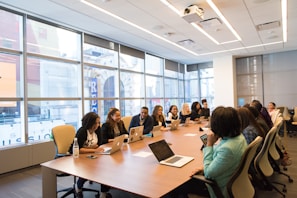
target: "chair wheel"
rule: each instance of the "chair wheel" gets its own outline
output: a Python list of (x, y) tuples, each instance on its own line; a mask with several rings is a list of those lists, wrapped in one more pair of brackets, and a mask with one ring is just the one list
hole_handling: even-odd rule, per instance
[(285, 194), (287, 191), (287, 189), (285, 188), (282, 190)]
[(293, 179), (289, 178), (289, 183), (293, 183)]
[(288, 170), (287, 167), (283, 167), (283, 170), (286, 171)]

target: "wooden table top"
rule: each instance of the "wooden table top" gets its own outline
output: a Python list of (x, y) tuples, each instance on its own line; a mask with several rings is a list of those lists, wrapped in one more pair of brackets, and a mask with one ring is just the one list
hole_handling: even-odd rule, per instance
[[(128, 144), (123, 145), (122, 150), (111, 155), (92, 154), (99, 158), (91, 159), (87, 158), (87, 154), (80, 154), (79, 158), (75, 159), (71, 156), (57, 159), (43, 163), (42, 166), (66, 173), (84, 178), (101, 184), (105, 184), (115, 188), (136, 194), (146, 197), (161, 197), (185, 182), (190, 179), (190, 174), (194, 169), (203, 165), (202, 159), (203, 159), (202, 151), (200, 150), (202, 143), (199, 136), (206, 132), (200, 132), (198, 128), (205, 125), (206, 123), (202, 124), (191, 124), (187, 127), (181, 126), (175, 131), (168, 131), (162, 132), (162, 135), (154, 138), (146, 137), (143, 140)], [(172, 144), (171, 147), (175, 154), (190, 156), (194, 157), (194, 160), (180, 168), (172, 167), (164, 165), (160, 165), (148, 146), (151, 143), (163, 139)], [(147, 157), (139, 156), (139, 154), (149, 154)]]

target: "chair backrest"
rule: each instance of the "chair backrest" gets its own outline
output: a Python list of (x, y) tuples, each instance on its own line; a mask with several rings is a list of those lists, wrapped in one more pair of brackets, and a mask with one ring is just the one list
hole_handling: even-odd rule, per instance
[(133, 116), (126, 116), (121, 118), (124, 123), (124, 125), (127, 131), (129, 128), (130, 124), (132, 117)]
[(297, 122), (297, 107), (294, 107), (294, 113), (293, 118), (293, 122)]
[[(277, 149), (277, 145), (276, 146), (277, 142), (279, 144), (278, 142), (280, 138), (278, 134), (282, 124), (282, 120), (283, 121), (281, 117), (279, 117), (281, 118), (277, 120), (275, 125), (274, 125), (276, 128), (276, 130), (274, 138), (272, 140), (271, 144), (269, 148), (269, 153), (273, 160), (277, 160), (281, 158), (280, 157), (279, 153)], [(278, 144), (278, 146), (280, 149), (281, 147)]]
[(290, 120), (291, 117), (288, 110), (288, 107), (283, 106), (281, 107), (277, 107), (278, 110), (279, 108), (279, 113), (281, 113), (284, 120)]
[(70, 125), (60, 125), (53, 128), (52, 129), (52, 133), (53, 137), (56, 147), (57, 154), (67, 154), (71, 145), (73, 142), (76, 132), (74, 126)]
[(269, 161), (269, 149), (272, 142), (275, 137), (277, 127), (273, 126), (267, 134), (264, 141), (263, 145), (260, 151), (257, 155), (254, 161), (254, 165), (257, 172), (257, 173), (261, 174), (262, 177), (268, 177), (272, 175), (274, 171)]
[(227, 185), (227, 188), (229, 196), (237, 198), (238, 197), (245, 197), (250, 198), (254, 197), (255, 191), (253, 186), (249, 178), (249, 174), (248, 172), (250, 165), (256, 154), (256, 152), (258, 148), (262, 142), (263, 138), (259, 136), (254, 140), (254, 141), (249, 144), (242, 156), (241, 159), (240, 163), (236, 171), (235, 171)]

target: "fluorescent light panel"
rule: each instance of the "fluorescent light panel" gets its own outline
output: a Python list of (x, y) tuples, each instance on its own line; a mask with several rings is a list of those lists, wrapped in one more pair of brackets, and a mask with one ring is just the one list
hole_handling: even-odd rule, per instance
[(181, 49), (185, 51), (194, 55), (198, 56), (198, 54), (179, 45), (158, 35), (148, 30), (133, 23), (127, 20), (104, 9), (97, 6), (96, 5), (85, 0), (79, 0), (86, 5), (87, 5), (103, 13), (108, 15), (125, 23), (136, 28), (153, 36), (160, 39)]
[(287, 0), (283, 0), (281, 2), (282, 16), (282, 20), (283, 36), (283, 42), (287, 42)]
[[(85, 0), (79, 0), (83, 3), (97, 10), (110, 16), (126, 23), (153, 36), (173, 45), (194, 55), (199, 56), (215, 54), (222, 53), (239, 50), (253, 48), (263, 46), (273, 45), (281, 43), (282, 42), (277, 42), (262, 44), (244, 47), (230, 49), (228, 50), (224, 50), (213, 52), (208, 53), (198, 54), (179, 45), (160, 36), (131, 22), (120, 17), (112, 13), (93, 4)], [(282, 9), (282, 14), (283, 34), (283, 42), (287, 42), (287, 0), (283, 0), (281, 1)], [(195, 23), (191, 23), (194, 27), (200, 31), (211, 40), (218, 45), (228, 43), (237, 42), (238, 40), (229, 41), (221, 43), (218, 42), (212, 37), (208, 34), (200, 27), (196, 24)], [(181, 17), (181, 13), (166, 0), (159, 0), (163, 3), (169, 8), (179, 15)], [(230, 23), (224, 21), (225, 17), (224, 17), (220, 19), (222, 19), (226, 25)], [(210, 2), (215, 6), (212, 2), (211, 0), (207, 0), (208, 4)], [(240, 40), (242, 39), (238, 36)], [(216, 10), (213, 7), (214, 11)], [(221, 17), (218, 13), (217, 14)], [(230, 27), (232, 27), (231, 24)]]

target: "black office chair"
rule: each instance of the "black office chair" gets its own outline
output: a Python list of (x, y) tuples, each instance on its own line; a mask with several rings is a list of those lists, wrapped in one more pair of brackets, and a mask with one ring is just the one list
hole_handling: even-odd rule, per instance
[[(249, 144), (242, 156), (241, 159), (240, 163), (238, 167), (231, 177), (227, 184), (227, 188), (228, 194), (230, 198), (239, 198), (243, 197), (248, 198), (253, 198), (255, 194), (255, 190), (250, 180), (249, 173), (248, 173), (250, 165), (254, 158), (256, 154), (256, 152), (258, 148), (261, 144), (263, 139), (262, 137), (258, 136), (254, 141)], [(224, 198), (223, 194), (216, 181), (205, 178), (203, 175), (194, 175), (193, 178), (202, 181), (206, 184), (210, 186), (214, 192), (217, 198)]]
[[(55, 158), (65, 157), (70, 155), (68, 151), (73, 142), (76, 132), (75, 128), (71, 125), (59, 125), (61, 126), (57, 126), (52, 129), (52, 134), (53, 138), (56, 148), (56, 154)], [(63, 192), (67, 192), (60, 197), (62, 198), (66, 197), (69, 195), (73, 194), (74, 197), (76, 197), (75, 184), (76, 186), (76, 176), (73, 176), (73, 184), (71, 187), (63, 189), (57, 191), (57, 194)], [(87, 191), (96, 192), (99, 196), (99, 191), (93, 189), (83, 188), (82, 191)], [(60, 173), (56, 175), (58, 176), (56, 177), (62, 177), (71, 176), (71, 175), (64, 173)]]

